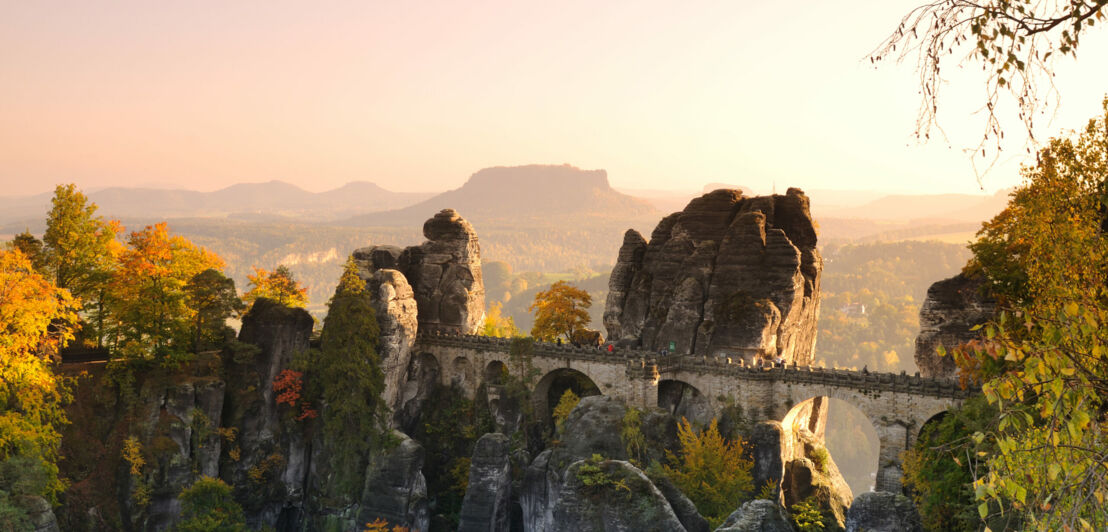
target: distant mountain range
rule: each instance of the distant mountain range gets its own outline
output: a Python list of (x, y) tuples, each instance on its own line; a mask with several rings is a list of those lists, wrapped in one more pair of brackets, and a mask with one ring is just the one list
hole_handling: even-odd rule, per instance
[[(112, 187), (88, 193), (90, 200), (98, 205), (98, 213), (109, 218), (137, 217), (162, 219), (180, 217), (229, 217), (262, 221), (289, 219), (300, 221), (330, 221), (369, 212), (400, 208), (424, 200), (434, 194), (392, 192), (370, 182), (353, 182), (336, 189), (319, 193), (313, 193), (286, 182), (271, 181), (263, 183), (247, 183), (234, 185), (212, 192), (149, 188)], [(52, 192), (26, 197), (0, 197), (0, 224), (8, 224), (25, 220), (40, 221), (49, 210)]]

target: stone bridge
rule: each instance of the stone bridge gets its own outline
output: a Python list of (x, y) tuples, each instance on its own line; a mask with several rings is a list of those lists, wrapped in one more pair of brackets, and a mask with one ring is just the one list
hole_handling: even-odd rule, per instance
[(754, 421), (776, 420), (791, 428), (797, 415), (824, 397), (840, 399), (856, 407), (869, 418), (880, 440), (876, 490), (899, 492), (901, 469), (900, 453), (912, 446), (924, 424), (975, 393), (960, 388), (956, 383), (902, 374), (864, 372), (807, 367), (752, 368), (718, 359), (695, 356), (660, 356), (656, 353), (619, 349), (613, 353), (568, 345), (535, 343), (530, 357), (511, 357), (509, 339), (431, 333), (419, 335), (412, 352), (423, 367), (432, 366), (439, 371), (429, 372), (446, 385), (457, 385), (472, 399), (482, 382), (492, 383), (505, 370), (532, 383), (535, 413), (549, 417), (552, 385), (560, 379), (586, 377), (601, 394), (613, 396), (639, 408), (661, 407), (674, 410), (678, 400), (699, 402), (715, 413), (732, 403), (741, 407), (745, 416)]

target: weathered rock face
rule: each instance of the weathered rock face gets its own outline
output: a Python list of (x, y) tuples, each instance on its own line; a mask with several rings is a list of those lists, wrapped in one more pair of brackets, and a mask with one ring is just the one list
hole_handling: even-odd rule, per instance
[[(555, 532), (624, 532), (639, 531), (680, 532), (686, 530), (662, 494), (642, 472), (626, 461), (608, 460), (596, 464), (580, 461), (575, 462), (567, 469), (564, 483), (552, 512), (553, 519), (548, 530)], [(597, 485), (587, 485), (584, 480), (589, 474), (582, 467), (598, 467), (601, 474), (613, 482)], [(627, 489), (614, 484), (622, 483)]]
[(788, 436), (779, 422), (775, 421), (769, 421), (756, 424), (749, 437), (749, 442), (752, 448), (753, 467), (751, 472), (754, 488), (759, 489), (768, 482), (772, 482), (780, 489), (784, 475), (784, 464), (789, 458), (785, 456)]
[(772, 501), (766, 500), (754, 500), (746, 503), (730, 515), (716, 532), (790, 532), (794, 530), (782, 507)]
[(60, 532), (58, 522), (50, 504), (47, 500), (39, 496), (26, 497), (23, 503), (26, 507), (30, 518), (32, 527), (31, 532)]
[[(627, 460), (627, 451), (621, 440), (618, 428), (627, 412), (627, 407), (617, 400), (606, 396), (589, 396), (582, 399), (564, 422), (559, 445), (552, 450), (542, 451), (525, 470), (519, 498), (522, 509), (525, 530), (537, 532), (549, 531), (557, 520), (554, 511), (568, 475), (567, 470), (571, 465), (590, 458), (595, 454), (615, 460)], [(677, 449), (676, 422), (673, 416), (659, 411), (649, 411), (642, 414), (641, 427), (646, 445), (646, 460), (661, 460), (665, 449)], [(663, 496), (663, 503), (673, 512), (667, 498)], [(679, 521), (695, 521), (691, 515)], [(651, 484), (652, 490), (658, 490)]]
[(452, 209), (444, 209), (424, 224), (423, 233), (428, 240), (419, 246), (407, 248), (399, 258), (398, 265), (413, 288), (418, 306), (419, 322), (425, 327), (454, 329), (467, 334), (477, 331), (484, 316), (484, 289), (478, 239), (473, 227)]
[(509, 528), (509, 510), (511, 490), (511, 468), (508, 437), (499, 433), (490, 433), (481, 437), (476, 444), (470, 466), (468, 488), (465, 494), (460, 514), (459, 532), (506, 532)]
[[(484, 286), (481, 269), (480, 248), (477, 235), (471, 224), (452, 209), (443, 209), (424, 224), (423, 232), (427, 240), (423, 244), (402, 249), (398, 247), (384, 245), (357, 249), (352, 255), (359, 268), (359, 275), (372, 286), (373, 277), (378, 270), (394, 270), (399, 272), (409, 286), (417, 305), (419, 326), (435, 330), (452, 330), (465, 334), (475, 333), (484, 318)], [(386, 280), (397, 286), (395, 275)], [(396, 295), (403, 298), (403, 290), (398, 289)]]
[(977, 338), (979, 333), (969, 330), (974, 326), (982, 324), (993, 318), (996, 308), (995, 301), (981, 294), (981, 279), (972, 279), (960, 274), (951, 278), (934, 283), (929, 289), (920, 311), (920, 333), (916, 340), (915, 360), (923, 377), (955, 378), (957, 369), (951, 356), (940, 357), (937, 351), (939, 345), (948, 350)]
[[(137, 417), (133, 432), (139, 443), (153, 457), (144, 468), (142, 481), (149, 487), (149, 503), (144, 507), (135, 507), (133, 498), (127, 498), (129, 519), (139, 528), (149, 530), (160, 530), (168, 528), (177, 521), (181, 511), (181, 504), (177, 496), (202, 475), (214, 477), (218, 474), (221, 439), (216, 428), (220, 426), (224, 399), (225, 382), (213, 377), (198, 377), (170, 384), (160, 380), (145, 381), (136, 404), (144, 406)], [(134, 491), (135, 477), (127, 477), (130, 483), (129, 490)]]
[(846, 522), (846, 532), (924, 532), (920, 517), (916, 508), (912, 501), (903, 495), (884, 492), (866, 492), (857, 497), (847, 513)]
[(692, 501), (666, 477), (651, 478), (651, 480), (666, 499), (683, 527), (689, 532), (707, 532), (711, 529), (708, 521), (700, 515)]
[(411, 353), (418, 331), (417, 307), (414, 292), (403, 274), (397, 270), (377, 266), (391, 264), (394, 268), (396, 259), (399, 255), (399, 248), (380, 246), (373, 248), (364, 248), (354, 252), (353, 257), (358, 267), (359, 277), (364, 280), (372, 295), (372, 304), (376, 313), (380, 333), (377, 351), (385, 378), (385, 389), (381, 397), (393, 412), (399, 409), (401, 387), (411, 360)]
[(281, 371), (288, 368), (295, 354), (308, 349), (313, 320), (304, 309), (289, 308), (267, 299), (259, 299), (243, 320), (239, 341), (259, 347), (259, 351), (253, 358), (231, 366), (227, 388), (224, 426), (237, 429), (237, 437), (232, 450), (240, 459), (224, 462), (219, 476), (235, 487), (235, 498), (242, 504), (250, 526), (276, 525), (278, 530), (293, 529), (298, 523), (302, 513), (305, 477), (309, 466), (306, 444), (300, 430), (283, 421), (278, 411), (271, 383)]
[(362, 496), (359, 518), (355, 524), (367, 523), (381, 517), (391, 524), (407, 527), (413, 530), (427, 530), (429, 522), (426, 481), (421, 471), (424, 459), (424, 449), (415, 441), (398, 431), (394, 431), (393, 435), (400, 440), (399, 444), (387, 452), (374, 453), (367, 468)]
[(804, 364), (811, 363), (815, 342), (822, 260), (816, 248), (816, 236), (808, 206), (808, 198), (798, 189), (789, 189), (785, 195), (744, 198), (738, 190), (717, 190), (691, 201), (684, 210), (661, 219), (648, 244), (638, 232), (628, 230), (611, 276), (604, 317), (609, 339), (618, 343), (653, 350), (675, 344), (677, 353), (740, 356), (751, 362), (756, 355)]

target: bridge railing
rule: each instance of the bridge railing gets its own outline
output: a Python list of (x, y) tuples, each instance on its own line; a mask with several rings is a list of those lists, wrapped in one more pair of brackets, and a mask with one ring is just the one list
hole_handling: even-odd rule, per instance
[[(964, 390), (958, 383), (948, 380), (922, 377), (918, 374), (859, 371), (795, 365), (766, 367), (754, 367), (735, 363), (728, 359), (698, 355), (680, 355), (660, 356), (655, 352), (623, 348), (617, 348), (611, 353), (603, 349), (535, 341), (533, 356), (607, 362), (619, 361), (627, 365), (628, 371), (635, 373), (645, 370), (647, 374), (657, 373), (664, 379), (668, 373), (691, 372), (733, 376), (741, 380), (774, 381), (802, 384), (819, 384), (873, 391), (901, 392), (949, 398), (966, 398), (980, 392), (975, 386)], [(508, 352), (512, 339), (472, 335), (463, 335), (446, 331), (421, 331), (416, 341), (427, 344), (494, 351)]]

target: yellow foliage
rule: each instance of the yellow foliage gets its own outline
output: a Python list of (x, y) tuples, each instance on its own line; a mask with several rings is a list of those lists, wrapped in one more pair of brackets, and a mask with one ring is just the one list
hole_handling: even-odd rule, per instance
[(130, 474), (135, 477), (141, 476), (145, 461), (142, 452), (141, 444), (136, 437), (129, 437), (123, 442), (122, 454), (123, 458), (129, 465)]
[(56, 476), (60, 435), (57, 430), (68, 422), (61, 404), (69, 398), (67, 382), (53, 373), (49, 363), (73, 336), (70, 327), (77, 322), (76, 303), (67, 291), (58, 289), (33, 270), (31, 262), (19, 250), (0, 250), (0, 462), (14, 455), (32, 456), (42, 461), (49, 477), (45, 495), (52, 496), (65, 486)]
[(513, 319), (509, 316), (503, 316), (502, 309), (502, 304), (499, 302), (494, 302), (490, 306), (486, 314), (485, 319), (482, 325), (482, 334), (485, 336), (505, 338), (520, 336), (520, 331), (516, 327)]
[[(279, 265), (275, 270), (271, 272), (261, 268), (253, 267), (254, 274), (247, 274), (251, 287), (243, 296), (243, 301), (249, 309), (255, 300), (262, 297), (274, 300), (289, 307), (304, 307), (308, 305), (307, 289), (301, 286), (295, 279), (291, 271), (283, 265)], [(347, 286), (355, 286), (348, 282)]]
[(590, 319), (587, 309), (591, 306), (591, 296), (585, 291), (563, 281), (557, 281), (547, 290), (538, 292), (529, 310), (535, 314), (535, 320), (531, 333), (535, 338), (551, 341), (560, 336), (564, 336), (567, 340), (572, 339), (574, 332), (587, 326)]
[(574, 393), (572, 389), (566, 389), (555, 408), (553, 414), (557, 430), (560, 431), (564, 422), (581, 399)]
[(670, 465), (663, 466), (665, 473), (696, 506), (698, 510), (709, 522), (713, 528), (719, 526), (723, 521), (753, 489), (751, 471), (753, 463), (745, 458), (744, 443), (740, 440), (726, 441), (719, 433), (716, 419), (712, 420), (708, 428), (697, 434), (687, 419), (683, 419), (678, 428), (678, 435), (681, 446), (680, 458), (667, 450), (667, 460)]

